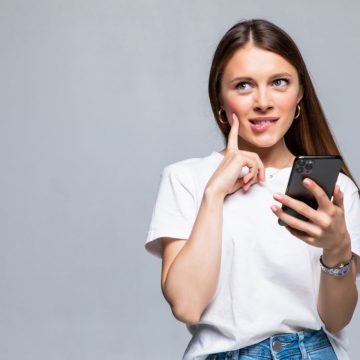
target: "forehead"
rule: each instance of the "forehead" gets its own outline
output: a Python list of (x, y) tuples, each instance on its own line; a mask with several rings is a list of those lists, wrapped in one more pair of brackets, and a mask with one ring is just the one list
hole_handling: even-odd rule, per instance
[(297, 78), (297, 71), (286, 59), (279, 55), (270, 51), (264, 50), (249, 44), (247, 46), (236, 51), (227, 63), (224, 70), (223, 75), (224, 81), (233, 79), (231, 78), (242, 76), (251, 77), (255, 79), (267, 78), (274, 74), (282, 72), (288, 72)]

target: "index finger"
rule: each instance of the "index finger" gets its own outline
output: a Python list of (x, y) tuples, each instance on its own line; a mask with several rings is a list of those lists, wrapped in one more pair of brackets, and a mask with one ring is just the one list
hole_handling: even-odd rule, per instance
[(238, 150), (238, 134), (239, 122), (238, 118), (234, 112), (232, 115), (233, 121), (231, 127), (231, 129), (228, 136), (228, 140), (227, 149), (236, 150)]
[(312, 192), (316, 199), (319, 206), (320, 207), (324, 209), (328, 209), (332, 204), (330, 200), (322, 187), (318, 185), (315, 181), (309, 178), (304, 178), (303, 182), (304, 186)]

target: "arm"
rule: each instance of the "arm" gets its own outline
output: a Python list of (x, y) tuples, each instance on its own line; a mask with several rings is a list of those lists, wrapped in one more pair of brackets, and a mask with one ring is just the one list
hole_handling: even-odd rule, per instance
[[(310, 245), (323, 248), (323, 261), (329, 268), (349, 260), (352, 254), (351, 241), (346, 222), (352, 219), (357, 223), (359, 206), (358, 197), (358, 192), (354, 193), (356, 200), (347, 205), (347, 209), (352, 208), (352, 218), (348, 216), (345, 222), (345, 216), (344, 195), (337, 184), (334, 189), (332, 202), (322, 188), (312, 180), (308, 178), (304, 180), (304, 184), (314, 195), (319, 206), (316, 210), (300, 201), (286, 195), (274, 194), (274, 198), (289, 207), (308, 218), (309, 221), (300, 220), (286, 213), (276, 206), (272, 207), (275, 214), (288, 225), (286, 229), (292, 234)], [(350, 322), (357, 303), (358, 295), (356, 285), (356, 256), (349, 271), (349, 272), (340, 278), (321, 272), (317, 308), (319, 315), (324, 323), (327, 330), (332, 333), (338, 332)]]
[[(317, 308), (318, 312), (328, 331), (335, 333), (341, 330), (351, 321), (358, 299), (358, 294), (356, 286), (356, 269), (357, 265), (355, 256), (349, 272), (342, 277), (337, 277), (321, 272), (319, 292)], [(347, 234), (343, 247), (337, 251), (323, 251), (323, 259), (325, 264), (330, 267), (335, 266), (342, 262), (349, 260), (352, 254), (349, 234)]]
[[(203, 311), (210, 301), (215, 292), (220, 269), (221, 255), (222, 225), (222, 217), (224, 197), (217, 195), (209, 189), (206, 189), (204, 193), (200, 208), (191, 233), (189, 239), (184, 242), (183, 246), (179, 245), (177, 247), (178, 254), (170, 251), (165, 247), (163, 257), (162, 289), (164, 296), (170, 305), (174, 316), (179, 320), (189, 324), (193, 324), (197, 323)], [(173, 259), (170, 264), (169, 260)]]
[[(238, 150), (238, 135), (239, 121), (234, 113), (225, 155), (223, 160), (213, 174), (206, 185), (201, 204), (189, 238), (185, 243), (167, 245), (163, 254), (164, 265), (163, 263), (162, 288), (165, 297), (169, 303), (176, 318), (191, 325), (198, 322), (204, 310), (211, 300), (216, 290), (221, 264), (223, 211), (224, 200), (226, 196), (233, 193), (243, 187), (244, 192), (248, 190), (251, 185), (261, 180), (265, 180), (264, 166), (259, 157), (256, 153)], [(249, 167), (249, 171), (245, 176), (238, 178), (244, 166)]]

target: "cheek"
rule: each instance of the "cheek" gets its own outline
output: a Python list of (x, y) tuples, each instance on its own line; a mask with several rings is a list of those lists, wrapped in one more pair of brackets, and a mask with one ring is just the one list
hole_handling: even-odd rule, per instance
[(228, 111), (235, 111), (238, 113), (244, 112), (248, 111), (249, 107), (250, 105), (251, 107), (251, 100), (248, 98), (236, 96), (231, 96), (227, 98), (226, 98), (224, 102), (225, 109), (226, 107)]
[(295, 95), (289, 95), (285, 97), (280, 97), (277, 104), (278, 106), (285, 110), (291, 110), (296, 106), (297, 102), (297, 96)]

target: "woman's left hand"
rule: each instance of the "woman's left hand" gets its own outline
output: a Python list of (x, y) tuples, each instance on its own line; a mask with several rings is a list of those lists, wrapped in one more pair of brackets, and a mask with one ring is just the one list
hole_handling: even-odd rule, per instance
[[(287, 224), (286, 229), (292, 234), (310, 245), (332, 251), (343, 248), (346, 244), (347, 238), (347, 230), (345, 221), (343, 199), (343, 194), (337, 184), (333, 193), (333, 201), (330, 200), (324, 190), (313, 180), (308, 178), (303, 181), (304, 186), (312, 192), (316, 199), (319, 206), (316, 210), (305, 203), (284, 194), (274, 193), (274, 199), (293, 209), (310, 220), (308, 222), (299, 219), (284, 212), (280, 207), (273, 205), (271, 208), (276, 215)], [(277, 197), (277, 194), (281, 195), (281, 198)]]

